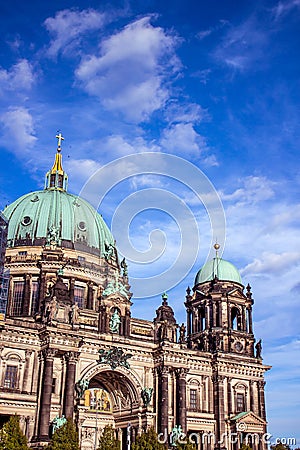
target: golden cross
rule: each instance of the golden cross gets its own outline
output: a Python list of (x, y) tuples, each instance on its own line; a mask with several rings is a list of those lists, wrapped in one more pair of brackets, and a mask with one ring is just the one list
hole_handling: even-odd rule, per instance
[(60, 131), (56, 136), (56, 137), (58, 140), (58, 148), (59, 152), (61, 148), (61, 144), (64, 139), (64, 138), (61, 133)]

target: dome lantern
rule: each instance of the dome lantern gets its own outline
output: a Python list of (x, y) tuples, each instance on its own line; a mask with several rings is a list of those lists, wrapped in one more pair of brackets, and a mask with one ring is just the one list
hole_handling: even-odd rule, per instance
[(65, 191), (67, 190), (68, 177), (66, 173), (63, 169), (62, 165), (61, 144), (64, 139), (60, 131), (56, 136), (58, 140), (57, 153), (56, 152), (54, 163), (51, 170), (46, 173), (45, 182), (45, 189), (57, 189)]

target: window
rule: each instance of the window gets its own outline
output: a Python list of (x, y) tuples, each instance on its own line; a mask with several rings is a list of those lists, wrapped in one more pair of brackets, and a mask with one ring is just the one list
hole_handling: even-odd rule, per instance
[(197, 407), (197, 390), (195, 389), (190, 389), (190, 408), (191, 410), (195, 410), (199, 409)]
[(58, 379), (54, 378), (52, 380), (52, 393), (55, 394), (56, 390), (56, 380)]
[(240, 331), (241, 329), (241, 318), (240, 313), (238, 309), (239, 308), (233, 307), (231, 310), (231, 328), (234, 330), (236, 330)]
[(18, 254), (20, 256), (26, 256), (27, 255), (27, 251), (19, 251)]
[(237, 393), (236, 402), (236, 411), (239, 412), (244, 412), (245, 410), (245, 399), (244, 394), (240, 393)]
[(199, 330), (197, 331), (201, 331), (205, 330), (205, 310), (203, 307), (199, 309)]
[(14, 316), (20, 316), (22, 311), (22, 307), (24, 288), (24, 281), (18, 281), (14, 282), (13, 294), (12, 303), (12, 308), (11, 315)]
[(12, 389), (17, 388), (17, 383), (18, 367), (16, 366), (7, 365), (5, 374), (4, 383), (4, 388), (10, 388)]
[(39, 294), (39, 285), (38, 281), (33, 281), (32, 284), (32, 299), (31, 314), (34, 315), (37, 311), (38, 300)]
[(88, 389), (84, 392), (85, 406), (87, 406), (92, 410), (97, 411), (111, 412), (111, 401), (109, 393), (105, 390), (100, 388), (95, 388), (91, 389)]
[(79, 308), (83, 308), (84, 306), (84, 298), (85, 288), (81, 286), (75, 285), (74, 290), (74, 304), (77, 303)]

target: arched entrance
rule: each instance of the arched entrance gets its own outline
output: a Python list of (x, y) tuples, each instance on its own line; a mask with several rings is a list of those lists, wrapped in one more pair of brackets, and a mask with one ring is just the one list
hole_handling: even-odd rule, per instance
[(128, 373), (124, 373), (122, 368), (113, 370), (109, 369), (102, 369), (96, 372), (92, 371), (85, 376), (90, 379), (88, 388), (85, 392), (77, 407), (78, 421), (81, 445), (81, 448), (85, 450), (93, 450), (98, 448), (99, 439), (106, 425), (112, 425), (115, 430), (116, 436), (121, 442), (123, 450), (126, 448), (126, 443), (129, 432), (132, 440), (141, 428), (147, 425), (143, 423), (146, 419), (146, 414), (141, 414), (141, 387), (136, 379)]

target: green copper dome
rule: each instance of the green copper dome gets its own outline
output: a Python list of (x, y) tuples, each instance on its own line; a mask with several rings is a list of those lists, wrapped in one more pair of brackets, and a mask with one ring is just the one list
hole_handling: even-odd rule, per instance
[(213, 260), (208, 261), (198, 272), (195, 279), (195, 285), (207, 282), (213, 280), (216, 276), (219, 280), (226, 281), (232, 281), (237, 283), (242, 284), (242, 281), (239, 273), (236, 267), (231, 263), (216, 256)]
[[(115, 245), (113, 237), (102, 217), (88, 202), (79, 197), (66, 192), (67, 182), (67, 174), (63, 171), (59, 144), (52, 169), (47, 172), (44, 190), (29, 193), (21, 197), (5, 208), (4, 213), (9, 220), (7, 246), (16, 247), (21, 245), (40, 246), (55, 244), (62, 247), (73, 248), (91, 253), (103, 255), (110, 248)], [(59, 134), (60, 142), (63, 138)]]

